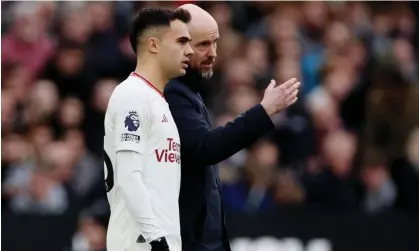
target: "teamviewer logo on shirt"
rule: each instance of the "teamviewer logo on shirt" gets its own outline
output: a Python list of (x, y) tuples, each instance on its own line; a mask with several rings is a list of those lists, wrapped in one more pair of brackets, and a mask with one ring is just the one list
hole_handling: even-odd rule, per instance
[(180, 143), (176, 142), (173, 138), (167, 138), (167, 142), (168, 144), (166, 149), (155, 149), (155, 154), (158, 162), (172, 163), (176, 163), (180, 164), (181, 163), (180, 150)]
[(126, 127), (128, 131), (132, 132), (137, 131), (140, 125), (138, 113), (135, 111), (130, 111), (128, 115), (126, 116), (125, 121), (125, 129)]

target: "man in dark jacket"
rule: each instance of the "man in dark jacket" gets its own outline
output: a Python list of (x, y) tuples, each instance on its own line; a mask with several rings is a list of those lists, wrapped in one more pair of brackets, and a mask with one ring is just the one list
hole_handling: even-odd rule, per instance
[(229, 122), (225, 126), (213, 129), (205, 106), (199, 93), (204, 81), (212, 76), (212, 69), (216, 56), (216, 44), (219, 36), (217, 23), (208, 13), (195, 5), (187, 4), (180, 7), (188, 10), (191, 14), (192, 18), (188, 26), (192, 39), (191, 45), (194, 51), (189, 67), (185, 76), (170, 81), (166, 88), (164, 93), (179, 131), (181, 144), (181, 165), (182, 171), (180, 195), (179, 199), (181, 230), (183, 251), (230, 251), (229, 241), (227, 237), (222, 204), (221, 192), (217, 163), (231, 156), (242, 149), (248, 146), (274, 128), (270, 116), (283, 110), (297, 100), (297, 94), (300, 83), (294, 78), (275, 88), (276, 83), (272, 80), (265, 92), (262, 102), (244, 113), (233, 121)]

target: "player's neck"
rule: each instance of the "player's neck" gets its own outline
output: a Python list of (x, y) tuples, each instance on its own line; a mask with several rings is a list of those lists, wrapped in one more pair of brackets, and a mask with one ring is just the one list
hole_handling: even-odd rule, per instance
[(148, 81), (161, 92), (163, 93), (165, 87), (169, 80), (169, 79), (163, 76), (165, 75), (161, 72), (160, 67), (155, 67), (155, 64), (149, 63), (151, 62), (143, 63), (138, 62), (136, 67), (135, 72), (144, 78)]

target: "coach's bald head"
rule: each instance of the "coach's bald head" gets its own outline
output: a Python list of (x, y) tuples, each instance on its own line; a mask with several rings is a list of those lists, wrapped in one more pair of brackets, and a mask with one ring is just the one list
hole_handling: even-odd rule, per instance
[(189, 32), (192, 38), (191, 45), (194, 51), (190, 64), (191, 68), (200, 72), (202, 77), (206, 79), (210, 78), (213, 73), (213, 68), (216, 56), (217, 42), (219, 35), (218, 26), (214, 18), (207, 12), (201, 8), (196, 5), (192, 4), (186, 4), (179, 7), (188, 11), (191, 15), (191, 19), (188, 24)]
[(209, 13), (198, 6), (193, 4), (186, 4), (179, 7), (180, 8), (187, 10), (191, 15), (191, 19), (188, 25), (190, 30), (190, 32), (194, 32), (203, 33), (199, 31), (213, 31), (217, 30), (218, 32), (218, 26), (215, 20)]

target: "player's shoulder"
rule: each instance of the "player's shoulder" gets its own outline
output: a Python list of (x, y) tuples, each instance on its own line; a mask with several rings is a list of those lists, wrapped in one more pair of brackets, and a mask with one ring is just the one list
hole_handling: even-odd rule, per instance
[(130, 76), (122, 82), (117, 86), (112, 94), (111, 99), (112, 99), (117, 102), (129, 102), (127, 101), (134, 102), (139, 103), (139, 102), (143, 103), (148, 101), (149, 93), (149, 91), (141, 79), (137, 79)]
[(144, 80), (131, 76), (129, 76), (129, 77), (119, 84), (116, 89), (118, 95), (120, 95), (133, 96), (138, 97), (138, 95), (142, 96), (146, 96), (149, 91)]
[(114, 90), (109, 100), (108, 107), (108, 112), (116, 112), (122, 109), (127, 109), (127, 107), (132, 107), (129, 109), (146, 110), (150, 109), (149, 105), (150, 101), (145, 88), (143, 88), (143, 84), (141, 82), (132, 79), (129, 77), (119, 84)]

